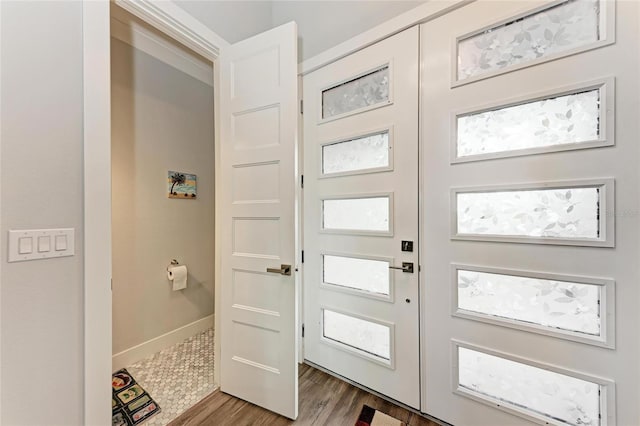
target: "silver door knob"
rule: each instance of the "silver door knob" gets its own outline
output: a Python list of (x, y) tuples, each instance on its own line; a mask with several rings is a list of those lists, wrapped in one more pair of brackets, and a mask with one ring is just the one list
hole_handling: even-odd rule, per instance
[(289, 276), (291, 275), (291, 265), (283, 264), (282, 263), (280, 268), (267, 268), (266, 271), (272, 273), (277, 273), (282, 275)]
[(411, 262), (403, 262), (401, 267), (393, 266), (389, 266), (389, 269), (400, 270), (402, 270), (402, 272), (409, 273), (414, 273), (414, 264)]

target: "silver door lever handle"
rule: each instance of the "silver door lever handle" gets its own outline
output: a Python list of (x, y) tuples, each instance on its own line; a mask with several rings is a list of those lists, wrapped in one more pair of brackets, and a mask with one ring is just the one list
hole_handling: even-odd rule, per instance
[(282, 264), (280, 268), (267, 268), (266, 271), (272, 273), (277, 273), (282, 275), (289, 276), (291, 275), (291, 265), (283, 264)]
[(389, 269), (400, 270), (407, 273), (414, 273), (414, 264), (411, 262), (403, 262), (401, 267), (393, 266), (389, 266)]

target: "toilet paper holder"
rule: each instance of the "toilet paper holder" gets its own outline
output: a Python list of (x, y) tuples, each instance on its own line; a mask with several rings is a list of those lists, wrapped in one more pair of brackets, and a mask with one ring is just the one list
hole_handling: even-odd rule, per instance
[(179, 265), (179, 263), (176, 259), (172, 259), (172, 260), (169, 266), (166, 267), (167, 271), (169, 271), (171, 266)]

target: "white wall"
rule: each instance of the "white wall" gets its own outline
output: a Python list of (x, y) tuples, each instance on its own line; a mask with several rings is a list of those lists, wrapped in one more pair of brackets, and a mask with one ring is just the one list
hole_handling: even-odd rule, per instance
[[(82, 2), (5, 2), (0, 4), (1, 12), (1, 153), (1, 241), (0, 245), (1, 279), (1, 314), (2, 362), (0, 423), (4, 425), (81, 425), (83, 421), (83, 124), (82, 63)], [(6, 264), (7, 230), (47, 227), (74, 227), (75, 231), (75, 257)]]
[[(113, 280), (113, 354), (126, 350), (213, 314), (214, 298), (214, 160), (213, 87), (134, 47), (112, 38), (111, 54), (112, 88), (112, 172)], [(197, 174), (197, 199), (179, 200), (167, 198), (167, 170)], [(166, 268), (172, 258), (189, 267), (188, 288), (174, 292), (166, 276)]]
[(299, 36), (299, 61), (303, 61), (380, 24), (425, 2), (423, 1), (361, 1), (274, 1), (272, 9), (272, 25), (277, 26), (293, 20), (297, 21)]

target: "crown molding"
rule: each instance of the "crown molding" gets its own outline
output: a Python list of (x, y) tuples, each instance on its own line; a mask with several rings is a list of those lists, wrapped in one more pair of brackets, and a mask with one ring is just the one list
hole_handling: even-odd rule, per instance
[(209, 60), (214, 61), (219, 57), (220, 49), (228, 46), (227, 42), (191, 15), (172, 2), (154, 2), (150, 0), (115, 0), (115, 4), (151, 25)]

